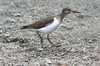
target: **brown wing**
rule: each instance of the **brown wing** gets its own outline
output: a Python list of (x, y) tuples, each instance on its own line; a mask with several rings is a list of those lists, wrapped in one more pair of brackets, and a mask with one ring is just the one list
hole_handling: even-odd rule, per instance
[(53, 16), (51, 17), (45, 18), (35, 22), (35, 23), (28, 25), (24, 26), (23, 25), (21, 29), (26, 29), (31, 28), (38, 29), (44, 27), (49, 24), (53, 22), (54, 21), (54, 17)]

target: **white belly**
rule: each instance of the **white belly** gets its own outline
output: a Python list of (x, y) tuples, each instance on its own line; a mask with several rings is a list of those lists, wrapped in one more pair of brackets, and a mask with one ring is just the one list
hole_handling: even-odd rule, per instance
[(52, 33), (53, 31), (57, 29), (60, 24), (60, 22), (55, 18), (54, 17), (54, 22), (53, 22), (50, 24), (44, 27), (39, 29), (40, 32), (46, 33), (49, 34), (47, 33)]

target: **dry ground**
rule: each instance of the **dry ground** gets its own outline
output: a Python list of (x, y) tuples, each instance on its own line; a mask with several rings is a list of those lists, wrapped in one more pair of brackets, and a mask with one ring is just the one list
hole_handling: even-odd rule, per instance
[[(0, 0), (0, 66), (100, 66), (100, 0)], [(31, 30), (18, 30), (20, 27), (21, 26), (33, 23), (34, 22), (47, 16), (50, 16), (59, 14), (64, 7), (68, 7), (74, 10), (80, 11), (82, 13), (76, 14), (71, 14), (65, 17), (65, 18), (62, 23), (56, 31), (51, 34), (50, 38), (52, 42), (56, 45), (58, 44), (62, 46), (54, 47), (52, 47), (46, 39), (46, 37), (43, 33), (42, 35), (44, 36), (44, 48), (41, 48), (40, 40), (36, 33)]]

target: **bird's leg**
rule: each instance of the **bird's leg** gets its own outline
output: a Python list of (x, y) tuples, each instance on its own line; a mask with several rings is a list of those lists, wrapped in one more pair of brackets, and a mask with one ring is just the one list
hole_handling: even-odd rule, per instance
[(52, 42), (51, 42), (49, 38), (49, 34), (47, 34), (47, 39), (50, 43), (51, 44), (54, 46)]
[(38, 31), (37, 33), (38, 35), (41, 40), (42, 48), (43, 46), (43, 39), (39, 33)]

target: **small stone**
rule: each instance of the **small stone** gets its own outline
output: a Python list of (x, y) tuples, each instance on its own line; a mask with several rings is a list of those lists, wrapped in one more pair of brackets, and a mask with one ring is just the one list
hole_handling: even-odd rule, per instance
[(11, 23), (12, 22), (13, 23), (17, 20), (13, 19), (9, 18), (11, 19), (7, 19), (6, 22), (7, 23)]
[(0, 57), (0, 61), (1, 60), (4, 58)]
[(32, 62), (28, 65), (31, 66), (40, 66), (40, 64), (37, 60), (36, 62)]
[(21, 14), (15, 14), (15, 17), (21, 17)]
[(45, 59), (45, 63), (46, 65), (50, 65), (52, 63), (50, 59), (46, 58)]
[(77, 17), (77, 18), (84, 19), (84, 15), (80, 15), (78, 16)]
[(9, 37), (10, 35), (10, 33), (8, 33), (4, 34), (5, 37)]
[(0, 34), (1, 33), (4, 31), (0, 30)]
[(41, 3), (43, 4), (39, 4), (42, 6), (48, 6), (48, 3)]
[(43, 48), (39, 48), (36, 50), (40, 51), (43, 51)]

